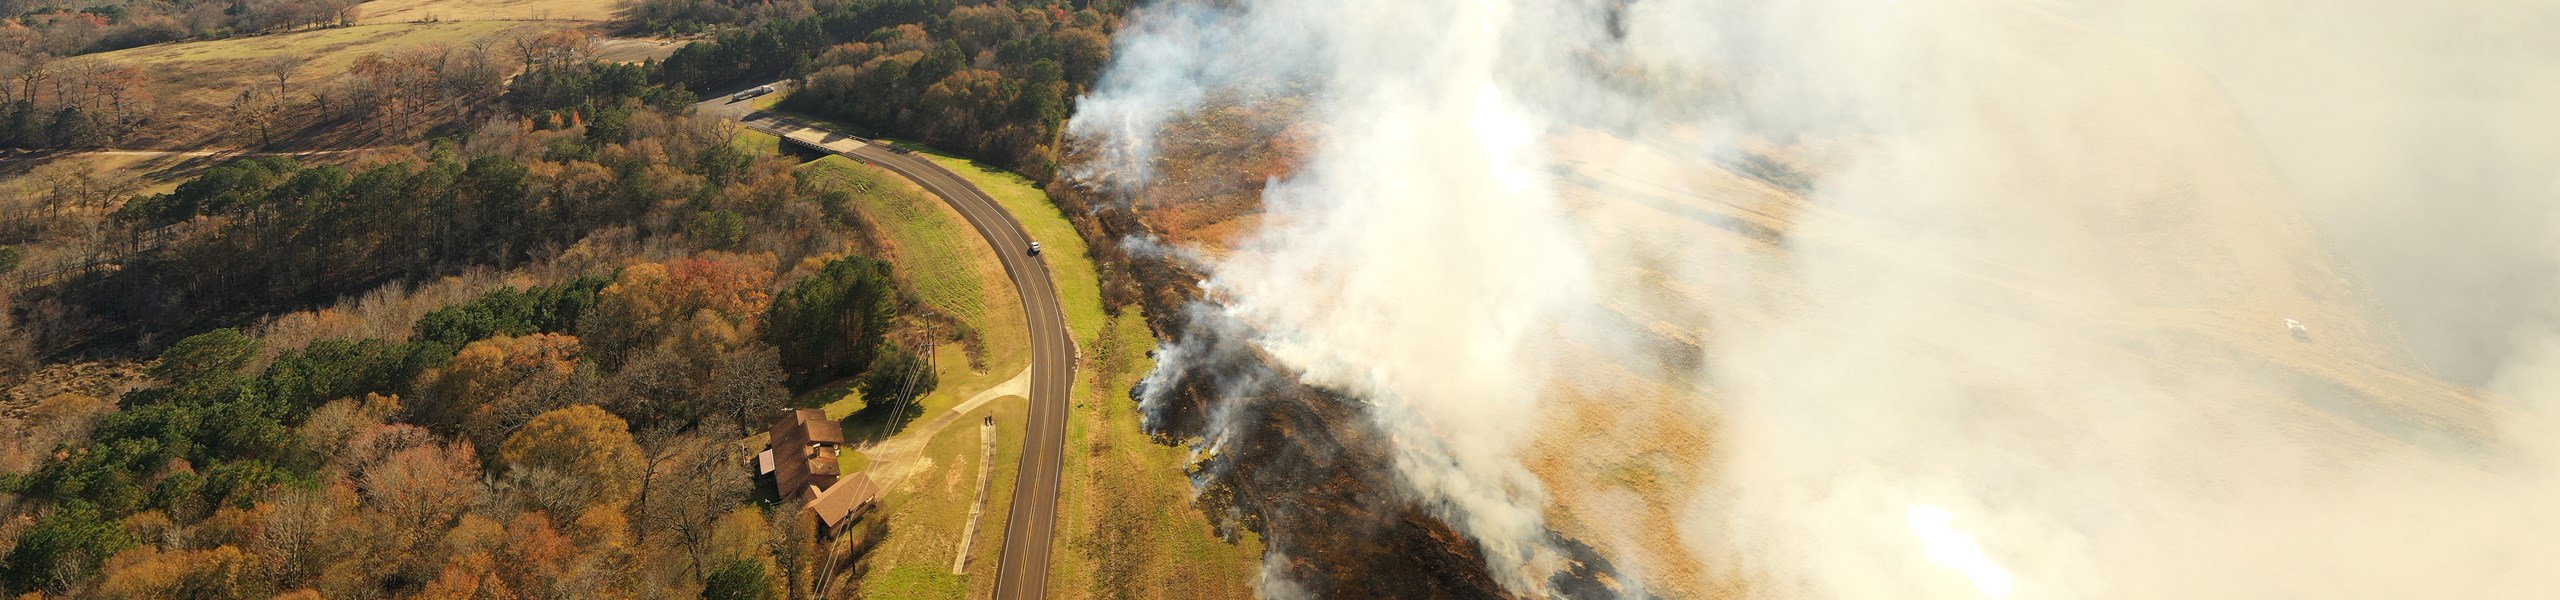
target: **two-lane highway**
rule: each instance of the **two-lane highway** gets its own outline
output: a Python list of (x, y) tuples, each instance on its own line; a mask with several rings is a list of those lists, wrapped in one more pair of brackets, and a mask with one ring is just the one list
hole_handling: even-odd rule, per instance
[(1029, 251), (1030, 237), (1017, 219), (987, 193), (931, 161), (896, 148), (825, 129), (800, 120), (745, 108), (746, 102), (730, 103), (725, 96), (701, 104), (712, 114), (726, 113), (746, 126), (806, 146), (883, 167), (913, 181), (954, 207), (994, 249), (1023, 301), (1033, 349), (1028, 419), (995, 587), (995, 597), (1006, 600), (1044, 598), (1052, 543), (1069, 397), (1074, 376), (1075, 350), (1046, 262)]

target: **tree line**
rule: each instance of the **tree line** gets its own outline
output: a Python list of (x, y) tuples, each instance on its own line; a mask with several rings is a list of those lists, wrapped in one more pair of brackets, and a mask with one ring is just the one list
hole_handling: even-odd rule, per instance
[(112, 3), (58, 2), (43, 0), (0, 0), (0, 50), (26, 55), (72, 56), (181, 40), (222, 38), (231, 36), (354, 24), (360, 13), (360, 0), (239, 0), (220, 2), (173, 0), (130, 0)]
[(45, 57), (28, 58), (0, 53), (0, 74), (8, 77), (0, 86), (0, 149), (80, 148), (98, 146), (145, 124), (156, 104), (146, 87), (150, 78), (138, 67), (94, 59), (58, 61)]
[[(506, 113), (421, 151), (338, 166), (259, 157), (216, 167), (165, 192), (128, 199), (105, 224), (129, 251), (114, 267), (27, 290), (16, 313), (75, 321), (37, 326), (54, 353), (151, 351), (146, 385), (113, 399), (117, 410), (55, 424), (67, 432), (27, 470), (0, 475), (0, 529), (0, 589), (106, 597), (479, 597), (691, 593), (731, 597), (801, 597), (812, 588), (810, 528), (789, 508), (767, 511), (751, 505), (739, 438), (762, 428), (798, 391), (849, 378), (874, 408), (910, 404), (936, 382), (914, 376), (925, 360), (898, 343), (924, 316), (884, 262), (846, 252), (861, 245), (845, 193), (799, 177), (786, 160), (740, 152), (730, 124), (669, 111), (671, 94), (625, 66), (532, 61), (506, 95)], [(282, 348), (231, 325), (404, 281), (593, 252), (623, 252), (610, 269), (533, 286), (501, 288), (419, 315), (404, 336), (330, 338)], [(656, 251), (603, 251), (600, 238)]]
[(617, 7), (617, 17), (626, 31), (637, 34), (673, 36), (699, 33), (725, 25), (803, 14), (812, 9), (809, 2), (774, 2), (763, 0), (626, 0)]
[[(462, 140), (436, 144), (423, 157), (359, 169), (306, 164), (284, 157), (256, 158), (223, 165), (161, 194), (132, 199), (113, 213), (113, 234), (132, 250), (116, 270), (70, 281), (39, 294), (82, 308), (99, 322), (128, 330), (114, 340), (163, 331), (194, 329), (316, 303), (392, 281), (445, 274), (468, 265), (506, 266), (524, 263), (539, 251), (565, 248), (600, 228), (633, 227), (641, 236), (680, 235), (696, 213), (732, 214), (760, 223), (793, 219), (793, 203), (819, 194), (777, 166), (759, 167), (730, 142), (734, 130), (711, 118), (665, 113), (637, 99), (665, 94), (581, 83), (611, 79), (577, 74), (615, 71), (613, 66), (541, 68), (514, 93), (527, 100), (521, 116), (494, 120)], [(545, 107), (564, 102), (584, 107), (607, 106), (591, 124), (574, 114), (564, 123)]]
[[(717, 253), (630, 266), (609, 277), (584, 277), (532, 288), (506, 288), (424, 315), (406, 340), (324, 340), (282, 352), (254, 370), (263, 341), (230, 328), (193, 335), (164, 349), (147, 374), (156, 385), (126, 393), (82, 443), (63, 443), (30, 473), (0, 475), (0, 490), (50, 505), (0, 561), (0, 583), (14, 591), (97, 592), (110, 596), (266, 597), (294, 589), (329, 597), (381, 596), (445, 597), (456, 590), (543, 589), (571, 582), (637, 593), (656, 585), (707, 586), (716, 570), (755, 590), (807, 585), (738, 573), (801, 569), (808, 558), (773, 555), (810, 534), (784, 511), (772, 519), (748, 506), (743, 447), (730, 442), (762, 427), (787, 400), (786, 381), (815, 381), (862, 372), (866, 381), (899, 379), (913, 363), (878, 358), (904, 353), (887, 338), (899, 293), (883, 262), (858, 256), (840, 257), (774, 295), (771, 256)], [(529, 530), (575, 523), (577, 533), (627, 541), (593, 551), (620, 553), (587, 561), (547, 560), (549, 571), (519, 575), (450, 547), (473, 523), (516, 523)], [(722, 522), (745, 519), (760, 547), (723, 552), (713, 534)], [(880, 405), (913, 401), (874, 383), (863, 388)], [(770, 339), (807, 351), (819, 359), (784, 361)], [(638, 540), (668, 541), (653, 560)]]
[(1097, 3), (1074, 10), (1063, 4), (993, 2), (959, 7), (949, 0), (892, 0), (824, 5), (807, 15), (766, 20), (678, 50), (663, 63), (660, 80), (674, 86), (703, 92), (774, 76), (799, 77), (804, 84), (783, 101), (783, 106), (921, 140), (994, 162), (1044, 181), (1055, 173), (1059, 131), (1073, 98), (1090, 85), (1110, 56), (1109, 35), (1118, 25), (1121, 3)]

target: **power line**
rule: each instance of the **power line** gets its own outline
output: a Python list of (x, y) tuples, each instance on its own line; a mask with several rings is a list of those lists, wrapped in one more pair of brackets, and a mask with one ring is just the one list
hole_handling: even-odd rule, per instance
[(926, 322), (925, 352), (928, 362), (921, 363), (908, 371), (903, 379), (901, 389), (893, 406), (893, 412), (889, 420), (883, 424), (883, 430), (879, 438), (886, 440), (894, 432), (895, 427), (902, 421), (916, 384), (928, 371), (932, 365), (930, 361), (934, 350), (933, 323)]

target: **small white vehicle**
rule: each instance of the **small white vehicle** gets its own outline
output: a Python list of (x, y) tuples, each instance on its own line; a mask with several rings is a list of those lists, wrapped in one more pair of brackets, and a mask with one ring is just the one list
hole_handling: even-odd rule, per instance
[(2288, 318), (2282, 319), (2289, 332), (2294, 338), (2308, 340), (2308, 334), (2307, 327), (2295, 319)]
[(1041, 243), (1034, 241), (1028, 245), (1028, 254), (1036, 256), (1040, 254), (1041, 250)]

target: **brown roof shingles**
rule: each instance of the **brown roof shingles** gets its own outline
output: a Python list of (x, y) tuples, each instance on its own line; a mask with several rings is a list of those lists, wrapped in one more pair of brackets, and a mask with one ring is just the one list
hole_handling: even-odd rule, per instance
[(843, 481), (820, 492), (807, 504), (805, 510), (813, 512), (823, 525), (830, 529), (838, 527), (856, 515), (856, 510), (877, 498), (880, 489), (864, 474), (857, 473)]
[(842, 441), (841, 427), (818, 409), (799, 409), (786, 413), (772, 425), (770, 447), (774, 454), (776, 490), (786, 499), (798, 496), (809, 486), (827, 487), (835, 483), (839, 474), (836, 452)]

